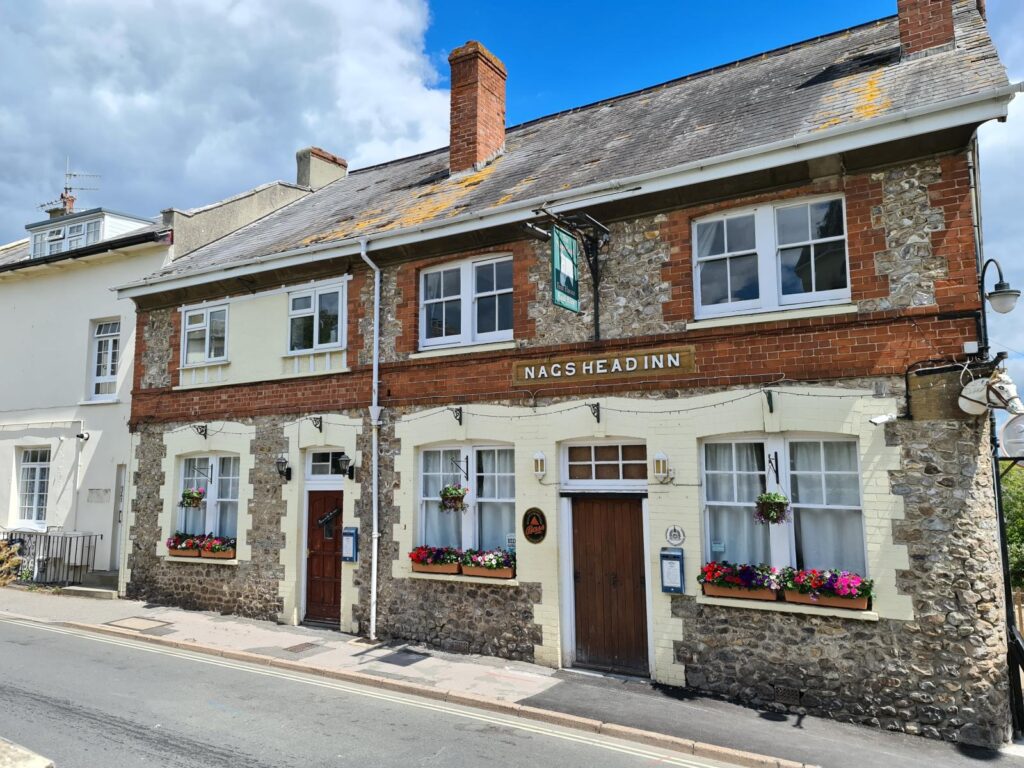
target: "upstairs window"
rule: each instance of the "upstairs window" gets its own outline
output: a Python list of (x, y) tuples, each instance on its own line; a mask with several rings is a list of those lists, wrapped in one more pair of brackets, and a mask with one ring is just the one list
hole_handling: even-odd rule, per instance
[(97, 321), (93, 325), (91, 349), (91, 371), (90, 398), (97, 400), (113, 398), (116, 394), (117, 374), (119, 360), (120, 320)]
[(183, 318), (182, 363), (186, 366), (227, 361), (227, 322), (228, 310), (226, 306), (218, 306), (184, 311)]
[(19, 515), (21, 520), (38, 523), (45, 521), (48, 493), (50, 461), (50, 448), (32, 448), (22, 450), (21, 459), (19, 496)]
[(68, 225), (67, 230), (67, 239), (66, 250), (72, 250), (84, 246), (85, 225), (81, 223)]
[(420, 347), (454, 346), (509, 340), (513, 339), (513, 298), (512, 259), (507, 257), (467, 261), (426, 271), (421, 274), (420, 291)]
[(101, 221), (97, 220), (86, 223), (86, 237), (85, 244), (87, 245), (95, 243), (100, 240)]
[(240, 471), (239, 456), (192, 456), (183, 461), (181, 490), (202, 490), (206, 493), (203, 502), (197, 507), (179, 507), (177, 530), (190, 535), (212, 534), (220, 537), (237, 538), (237, 526)]
[(336, 349), (344, 346), (345, 336), (345, 290), (343, 286), (332, 286), (289, 294), (289, 352), (312, 351), (322, 349)]
[(693, 234), (695, 313), (698, 318), (781, 309), (791, 306), (829, 304), (850, 299), (844, 204), (843, 198), (829, 198), (789, 204), (765, 205), (698, 220), (694, 224)]

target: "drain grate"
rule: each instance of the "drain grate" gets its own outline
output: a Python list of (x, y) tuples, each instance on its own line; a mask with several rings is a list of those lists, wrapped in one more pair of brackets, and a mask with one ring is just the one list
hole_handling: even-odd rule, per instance
[(304, 642), (293, 646), (284, 648), (283, 650), (297, 654), (319, 647), (318, 644), (310, 642)]
[(800, 690), (796, 688), (785, 686), (775, 686), (775, 700), (780, 703), (788, 705), (799, 705), (800, 701)]

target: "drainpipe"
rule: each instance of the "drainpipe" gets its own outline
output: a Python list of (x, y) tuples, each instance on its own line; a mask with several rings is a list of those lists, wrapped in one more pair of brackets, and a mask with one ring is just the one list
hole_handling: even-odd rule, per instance
[(372, 374), (372, 394), (370, 410), (370, 416), (372, 428), (371, 461), (372, 483), (372, 537), (371, 560), (371, 585), (369, 631), (369, 639), (376, 640), (376, 632), (378, 580), (379, 520), (379, 433), (381, 409), (379, 405), (379, 361), (381, 270), (367, 255), (368, 238), (362, 237), (360, 241), (360, 255), (363, 260), (374, 272), (374, 310), (373, 333)]

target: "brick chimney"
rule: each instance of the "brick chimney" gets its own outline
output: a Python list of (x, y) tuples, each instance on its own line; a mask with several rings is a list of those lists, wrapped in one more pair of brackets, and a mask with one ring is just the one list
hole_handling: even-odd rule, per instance
[(900, 40), (903, 52), (909, 55), (954, 42), (953, 7), (954, 0), (897, 0)]
[(507, 73), (502, 62), (478, 42), (471, 41), (451, 52), (449, 59), (451, 70), (451, 90), (449, 166), (452, 174), (481, 167), (503, 152), (505, 143), (505, 88)]
[(348, 165), (346, 160), (317, 147), (308, 147), (297, 151), (296, 156), (297, 169), (296, 184), (315, 191), (347, 175)]

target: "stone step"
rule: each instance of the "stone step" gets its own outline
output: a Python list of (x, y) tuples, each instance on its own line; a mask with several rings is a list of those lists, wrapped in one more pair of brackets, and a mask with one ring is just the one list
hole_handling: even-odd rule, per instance
[(118, 597), (116, 589), (107, 589), (99, 587), (77, 586), (70, 586), (66, 587), (59, 587), (57, 590), (58, 594), (63, 594), (81, 597), (86, 597), (90, 598), (112, 600)]

